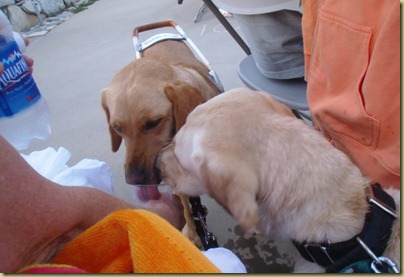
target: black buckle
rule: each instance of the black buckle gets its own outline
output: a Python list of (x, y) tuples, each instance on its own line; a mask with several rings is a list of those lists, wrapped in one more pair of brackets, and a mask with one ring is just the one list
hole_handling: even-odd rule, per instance
[(302, 245), (307, 254), (312, 260), (314, 262), (324, 267), (326, 267), (330, 265), (335, 263), (329, 254), (328, 251), (330, 244), (329, 240), (325, 242), (320, 244), (317, 244), (305, 243)]
[(368, 195), (369, 193), (368, 200), (370, 203), (375, 205), (390, 215), (395, 219), (399, 218), (398, 217), (396, 210), (394, 199), (388, 194), (385, 192), (379, 183), (375, 183), (368, 188), (369, 190)]

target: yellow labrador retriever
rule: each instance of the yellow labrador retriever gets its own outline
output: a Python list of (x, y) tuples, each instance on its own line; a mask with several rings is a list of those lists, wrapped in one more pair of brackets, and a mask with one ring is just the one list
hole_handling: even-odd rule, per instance
[[(102, 106), (106, 115), (111, 139), (112, 151), (117, 152), (123, 140), (126, 147), (125, 171), (126, 183), (131, 184), (157, 184), (161, 182), (160, 174), (156, 165), (158, 154), (164, 145), (168, 143), (185, 122), (187, 115), (198, 105), (217, 95), (220, 91), (210, 77), (208, 68), (198, 60), (184, 42), (179, 41), (167, 40), (158, 43), (145, 50), (142, 57), (133, 61), (117, 72), (108, 86), (102, 92)], [(192, 222), (188, 215), (188, 204), (185, 204), (186, 199), (182, 198), (185, 210), (187, 224)]]
[[(289, 109), (266, 94), (242, 88), (226, 92), (197, 107), (188, 117), (186, 123), (176, 135), (172, 142), (162, 150), (159, 159), (159, 164), (164, 180), (173, 185), (175, 191), (193, 196), (207, 193), (219, 203), (237, 219), (246, 231), (257, 231), (277, 239), (293, 240), (301, 255), (296, 251), (295, 272), (309, 272), (340, 271), (348, 266), (358, 258), (372, 261), (366, 250), (366, 246), (379, 255), (383, 254), (397, 264), (400, 260), (400, 222), (390, 211), (395, 206), (396, 213), (400, 211), (399, 191), (388, 190), (389, 195), (378, 186), (370, 186), (369, 181), (345, 154), (335, 148), (318, 132), (307, 126), (304, 122), (293, 117)], [(370, 195), (389, 205), (390, 209), (379, 208), (379, 201), (367, 201)], [(391, 260), (378, 260), (384, 264)], [(376, 268), (382, 267), (376, 263)]]

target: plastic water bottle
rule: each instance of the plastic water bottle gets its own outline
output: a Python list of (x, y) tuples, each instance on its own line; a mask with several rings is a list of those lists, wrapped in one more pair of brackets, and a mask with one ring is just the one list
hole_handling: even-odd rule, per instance
[(0, 75), (0, 134), (11, 144), (18, 150), (23, 150), (27, 148), (33, 138), (45, 139), (51, 134), (49, 109), (46, 100), (41, 95), (25, 61), (21, 54), (25, 49), (25, 43), (19, 34), (13, 32), (12, 27), (4, 13), (0, 9), (0, 60), (3, 64), (4, 68), (3, 74)]

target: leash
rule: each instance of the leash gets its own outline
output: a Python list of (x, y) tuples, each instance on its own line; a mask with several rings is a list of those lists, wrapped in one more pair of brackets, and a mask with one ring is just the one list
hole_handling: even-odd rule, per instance
[(395, 213), (395, 206), (394, 199), (382, 189), (381, 184), (376, 184), (371, 186), (372, 195), (369, 199), (369, 211), (366, 216), (364, 227), (361, 233), (349, 240), (332, 244), (328, 241), (321, 243), (315, 243), (305, 242), (301, 243), (294, 241), (293, 242), (300, 253), (306, 260), (316, 263), (325, 268), (327, 273), (335, 273), (344, 271), (349, 272), (353, 271), (358, 272), (380, 272), (384, 273), (397, 271), (397, 265), (387, 257), (381, 256), (387, 247), (387, 244), (391, 234), (391, 229), (397, 216)]
[(196, 231), (202, 242), (204, 249), (207, 250), (211, 248), (215, 248), (219, 247), (216, 238), (212, 233), (208, 231), (207, 227), (206, 218), (208, 211), (206, 207), (202, 205), (200, 197), (189, 197), (189, 201), (191, 205), (191, 215), (193, 218), (196, 227)]

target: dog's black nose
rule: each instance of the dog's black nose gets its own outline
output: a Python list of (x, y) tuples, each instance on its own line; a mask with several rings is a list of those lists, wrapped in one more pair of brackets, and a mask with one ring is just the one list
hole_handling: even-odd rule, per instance
[(126, 183), (129, 184), (147, 184), (146, 171), (144, 167), (142, 166), (138, 166), (134, 168), (126, 168), (125, 173)]
[(126, 180), (126, 183), (131, 185), (138, 184), (158, 184), (161, 182), (160, 173), (159, 169), (155, 168), (154, 167), (153, 172), (148, 173), (146, 169), (144, 167), (140, 166), (141, 167), (137, 167), (133, 170), (126, 170), (125, 176)]

